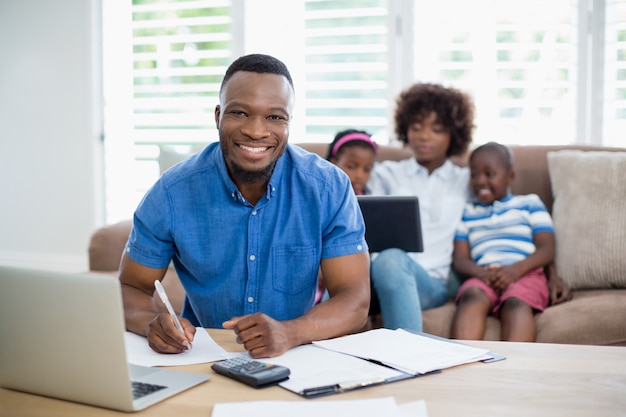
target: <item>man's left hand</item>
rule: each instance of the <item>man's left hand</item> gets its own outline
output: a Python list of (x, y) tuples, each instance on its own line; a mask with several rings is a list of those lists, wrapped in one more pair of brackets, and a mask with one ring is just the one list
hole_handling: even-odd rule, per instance
[(222, 323), (224, 328), (234, 330), (237, 337), (237, 343), (242, 344), (253, 358), (273, 357), (282, 354), (292, 347), (289, 336), (289, 326), (284, 322), (277, 321), (263, 313), (256, 313), (244, 316), (235, 317)]

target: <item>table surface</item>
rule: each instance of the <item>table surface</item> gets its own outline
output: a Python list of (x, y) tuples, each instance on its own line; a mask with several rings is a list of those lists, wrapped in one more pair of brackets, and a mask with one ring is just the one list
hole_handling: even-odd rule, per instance
[[(307, 400), (278, 386), (257, 390), (214, 373), (207, 364), (178, 367), (178, 369), (211, 374), (211, 380), (133, 415), (142, 416), (161, 416), (210, 417), (214, 404), (220, 402), (271, 400), (308, 401), (350, 400), (393, 396), (398, 404), (425, 399), (429, 417), (448, 416), (587, 416), (626, 416), (626, 347), (472, 341), (465, 343), (508, 356), (506, 360), (488, 364), (474, 363), (451, 368), (436, 374), (312, 400)], [(129, 414), (0, 388), (0, 416), (108, 416)], [(228, 351), (242, 351), (241, 346), (235, 343), (232, 331), (209, 329), (209, 334)]]

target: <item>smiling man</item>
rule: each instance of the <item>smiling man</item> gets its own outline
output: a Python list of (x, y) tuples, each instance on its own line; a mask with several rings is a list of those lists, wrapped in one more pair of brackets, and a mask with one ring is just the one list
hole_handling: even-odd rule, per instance
[[(204, 150), (168, 170), (147, 193), (135, 212), (132, 231), (122, 258), (119, 278), (122, 284), (127, 330), (147, 336), (149, 345), (157, 352), (178, 353), (191, 346), (196, 327), (234, 329), (237, 339), (254, 358), (276, 356), (295, 346), (356, 331), (365, 324), (369, 305), (369, 256), (364, 237), (365, 226), (348, 177), (332, 164), (295, 146), (288, 145), (289, 128), (294, 106), (294, 86), (289, 72), (282, 62), (268, 55), (254, 54), (241, 57), (232, 63), (224, 76), (215, 113), (220, 142), (208, 145)], [(162, 279), (172, 260), (186, 293), (181, 321), (185, 334), (177, 329), (171, 317), (159, 309), (153, 297), (154, 281)], [(313, 307), (319, 267), (325, 276), (330, 299)]]

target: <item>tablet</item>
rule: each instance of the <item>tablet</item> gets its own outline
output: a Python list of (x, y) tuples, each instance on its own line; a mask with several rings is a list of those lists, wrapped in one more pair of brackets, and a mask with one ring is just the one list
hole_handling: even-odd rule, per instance
[(390, 248), (398, 248), (408, 252), (423, 252), (423, 246), (418, 197), (414, 196), (385, 196), (361, 195), (357, 197), (364, 218), (366, 229), (365, 237), (369, 247), (370, 252), (378, 252)]

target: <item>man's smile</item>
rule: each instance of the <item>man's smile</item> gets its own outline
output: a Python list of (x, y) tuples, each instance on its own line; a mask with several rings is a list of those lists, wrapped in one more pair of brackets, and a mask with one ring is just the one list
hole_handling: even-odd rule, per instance
[(260, 153), (265, 151), (269, 149), (269, 147), (253, 147), (240, 144), (239, 147), (244, 150), (253, 153)]

